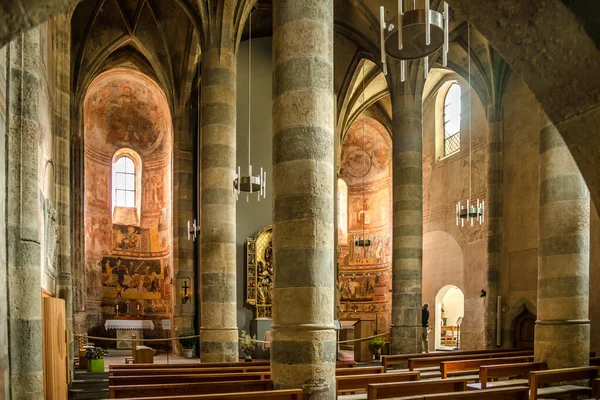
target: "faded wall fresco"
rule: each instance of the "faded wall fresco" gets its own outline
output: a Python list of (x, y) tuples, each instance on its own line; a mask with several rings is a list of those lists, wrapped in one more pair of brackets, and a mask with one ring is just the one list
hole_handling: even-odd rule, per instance
[[(347, 185), (347, 210), (348, 232), (338, 232), (338, 255), (339, 267), (338, 288), (340, 299), (340, 320), (375, 320), (378, 332), (388, 332), (391, 316), (391, 229), (392, 205), (391, 188), (392, 183), (391, 142), (390, 135), (382, 125), (373, 119), (366, 117), (357, 119), (346, 134), (342, 148), (340, 177)], [(359, 247), (355, 242), (364, 236), (371, 241), (372, 245), (368, 247)]]
[[(86, 276), (87, 280), (86, 309), (88, 330), (103, 325), (105, 320), (115, 318), (119, 306), (118, 317), (124, 317), (159, 320), (172, 318), (173, 301), (172, 290), (173, 284), (171, 222), (171, 125), (170, 112), (164, 95), (158, 85), (146, 76), (134, 71), (116, 69), (102, 74), (92, 82), (84, 101), (85, 215)], [(121, 155), (137, 154), (135, 177), (136, 186), (135, 207), (114, 207), (112, 203), (112, 167), (117, 151)], [(161, 336), (162, 330), (154, 333)]]

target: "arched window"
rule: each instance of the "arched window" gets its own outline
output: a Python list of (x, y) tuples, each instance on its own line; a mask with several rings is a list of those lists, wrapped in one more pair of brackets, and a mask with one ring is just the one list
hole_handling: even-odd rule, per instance
[(135, 165), (132, 159), (126, 156), (122, 156), (114, 163), (113, 184), (113, 199), (115, 207), (123, 207), (134, 208), (136, 205), (136, 172)]
[(444, 156), (447, 156), (457, 152), (460, 150), (460, 136), (461, 114), (461, 91), (460, 87), (457, 83), (453, 83), (447, 92), (444, 101), (443, 115), (444, 133)]
[(346, 182), (342, 179), (338, 179), (337, 204), (337, 212), (338, 234), (338, 242), (341, 246), (347, 244), (348, 228), (348, 188)]

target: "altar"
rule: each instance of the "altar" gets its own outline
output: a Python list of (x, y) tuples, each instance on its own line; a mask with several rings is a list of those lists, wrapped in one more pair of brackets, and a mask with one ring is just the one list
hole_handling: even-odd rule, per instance
[(128, 319), (117, 319), (115, 320), (106, 320), (104, 325), (106, 330), (113, 329), (117, 330), (117, 340), (116, 349), (131, 349), (132, 345), (130, 341), (125, 341), (131, 339), (133, 334), (138, 339), (143, 339), (143, 329), (154, 329), (154, 323), (150, 320)]

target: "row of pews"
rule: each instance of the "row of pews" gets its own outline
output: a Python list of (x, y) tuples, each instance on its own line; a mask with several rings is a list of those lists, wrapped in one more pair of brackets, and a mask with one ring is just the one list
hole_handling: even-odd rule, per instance
[[(531, 350), (490, 350), (451, 352), (447, 355), (438, 353), (383, 356), (383, 366), (357, 367), (355, 363), (338, 363), (336, 367), (336, 389), (339, 399), (368, 400), (398, 398), (409, 400), (424, 399), (487, 399), (491, 400), (552, 398), (566, 394), (590, 396), (600, 392), (599, 366), (594, 366), (547, 371), (545, 363), (534, 362)], [(109, 372), (109, 398), (148, 399), (202, 399), (285, 400), (302, 398), (301, 389), (275, 390), (268, 360), (250, 363), (240, 362), (226, 363), (154, 364), (111, 365)], [(550, 384), (566, 381), (586, 381), (588, 386), (565, 385), (545, 387)], [(591, 364), (598, 362), (595, 357), (590, 359)]]

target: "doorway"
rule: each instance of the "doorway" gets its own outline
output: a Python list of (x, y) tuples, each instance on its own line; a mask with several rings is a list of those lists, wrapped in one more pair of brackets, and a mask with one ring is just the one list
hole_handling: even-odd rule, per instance
[(456, 285), (446, 285), (438, 291), (435, 300), (435, 325), (435, 349), (444, 350), (448, 350), (456, 348), (459, 344), (460, 337), (459, 326), (464, 314), (464, 294)]
[(533, 349), (534, 347), (535, 326), (536, 316), (531, 313), (526, 307), (515, 319), (513, 325), (513, 347), (520, 349)]

